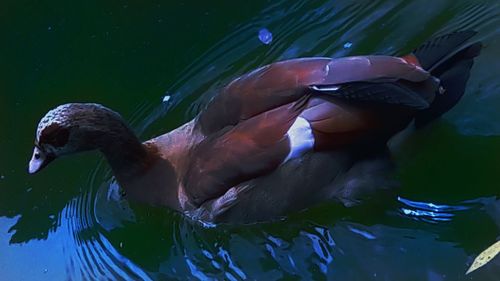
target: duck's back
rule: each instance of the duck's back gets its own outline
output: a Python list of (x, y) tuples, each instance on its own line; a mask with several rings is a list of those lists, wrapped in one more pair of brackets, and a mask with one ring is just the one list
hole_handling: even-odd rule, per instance
[[(221, 91), (209, 104), (199, 117), (197, 123), (201, 131), (206, 135), (212, 134), (228, 126), (233, 126), (243, 121), (265, 112), (296, 101), (308, 94), (318, 95), (322, 93), (328, 95), (338, 96), (345, 93), (356, 91), (358, 95), (363, 96), (365, 100), (369, 101), (369, 94), (360, 89), (346, 88), (350, 83), (359, 82), (368, 82), (367, 86), (380, 85), (378, 92), (384, 91), (384, 86), (389, 87), (386, 82), (391, 82), (398, 86), (403, 81), (418, 84), (429, 79), (429, 73), (416, 65), (409, 63), (402, 58), (387, 56), (361, 56), (335, 59), (327, 58), (303, 58), (279, 62), (265, 66), (236, 79)], [(382, 102), (412, 106), (424, 107), (426, 103), (433, 99), (433, 93), (417, 93), (418, 89), (411, 89), (412, 93), (399, 95), (387, 90), (384, 96), (373, 97), (373, 102), (377, 99)], [(435, 87), (435, 81), (430, 81)]]
[[(337, 59), (315, 58), (290, 60), (266, 66), (237, 79), (224, 88), (220, 94), (214, 98), (196, 120), (196, 129), (205, 135), (205, 139), (194, 148), (184, 185), (193, 204), (199, 206), (205, 202), (223, 195), (232, 187), (249, 180), (264, 176), (274, 171), (285, 163), (310, 151), (334, 151), (342, 148), (374, 142), (384, 143), (388, 137), (407, 123), (413, 109), (428, 104), (433, 94), (417, 92), (423, 86), (435, 86), (428, 73), (418, 67), (399, 58), (384, 56), (368, 56)], [(350, 70), (352, 75), (346, 75)]]
[[(210, 214), (200, 216), (214, 221), (216, 217), (247, 216), (255, 218), (263, 211), (266, 218), (308, 205), (313, 201), (338, 198), (361, 189), (371, 189), (369, 184), (357, 184), (346, 189), (353, 181), (341, 181), (339, 177), (351, 178), (354, 182), (360, 178), (354, 165), (370, 174), (370, 166), (379, 171), (381, 166), (388, 166), (372, 155), (385, 150), (387, 140), (408, 125), (413, 118), (418, 117), (432, 104), (438, 110), (431, 110), (433, 119), (453, 106), (461, 95), (474, 57), (478, 55), (481, 45), (476, 43), (459, 48), (474, 32), (460, 32), (437, 38), (405, 57), (378, 56), (349, 57), (337, 59), (323, 58), (307, 58), (279, 62), (258, 69), (235, 80), (223, 89), (195, 120), (195, 130), (205, 138), (191, 150), (189, 166), (183, 183), (187, 197), (199, 213)], [(433, 70), (436, 76), (443, 78), (442, 85), (451, 90), (445, 98), (436, 98), (436, 94), (446, 92), (446, 88), (440, 88), (440, 80), (420, 66), (419, 59), (423, 59), (426, 68)], [(462, 87), (453, 87), (458, 82)], [(251, 213), (252, 206), (257, 209)]]

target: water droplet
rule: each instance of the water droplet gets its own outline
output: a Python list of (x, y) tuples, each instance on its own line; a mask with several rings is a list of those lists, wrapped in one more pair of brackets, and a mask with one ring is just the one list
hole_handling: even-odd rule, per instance
[(53, 220), (54, 218), (55, 220), (55, 215), (49, 215), (48, 217)]
[(266, 45), (270, 44), (271, 43), (273, 39), (273, 35), (272, 34), (268, 29), (264, 28), (263, 28), (259, 30), (258, 37), (260, 41)]
[(353, 43), (349, 41), (348, 41), (343, 45), (344, 49), (348, 49), (352, 47)]
[(171, 96), (169, 95), (167, 95), (163, 97), (162, 101), (164, 102), (168, 102), (170, 100)]
[(48, 26), (47, 30), (50, 31), (52, 30), (52, 27), (50, 26)]
[(48, 271), (48, 269), (44, 269), (43, 272), (43, 273), (47, 273)]
[(6, 179), (5, 178), (5, 176), (4, 175), (0, 175), (0, 180)]
[(26, 192), (31, 192), (32, 190), (31, 186), (30, 188), (27, 189)]
[(123, 242), (120, 242), (119, 245), (120, 248), (123, 248)]

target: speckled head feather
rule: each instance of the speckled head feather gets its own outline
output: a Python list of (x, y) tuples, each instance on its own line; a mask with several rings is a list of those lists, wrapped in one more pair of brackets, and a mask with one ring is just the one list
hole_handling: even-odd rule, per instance
[(42, 118), (37, 127), (35, 144), (45, 152), (51, 154), (57, 155), (59, 150), (67, 144), (69, 139), (69, 122), (68, 118), (71, 108), (71, 104), (66, 104), (57, 107), (51, 110)]
[(81, 141), (88, 141), (88, 139), (81, 139), (81, 134), (90, 131), (106, 132), (110, 125), (123, 127), (123, 121), (119, 114), (101, 105), (93, 103), (69, 103), (57, 107), (49, 111), (40, 121), (37, 128), (35, 144), (42, 148), (45, 152), (59, 155), (74, 152), (74, 150), (82, 150), (89, 149), (89, 143), (82, 146)]
[(36, 131), (35, 146), (32, 162), (35, 163), (41, 162), (33, 170), (37, 171), (53, 159), (59, 156), (87, 150), (96, 149), (104, 150), (110, 149), (118, 142), (132, 142), (137, 143), (138, 141), (134, 134), (125, 123), (119, 114), (101, 105), (93, 103), (69, 103), (57, 107), (51, 110), (43, 117), (39, 123)]
[(60, 126), (67, 121), (66, 120), (66, 119), (73, 104), (65, 104), (57, 107), (49, 111), (40, 121), (37, 128), (36, 135), (36, 141), (39, 141), (43, 131), (47, 128), (48, 128), (55, 125)]

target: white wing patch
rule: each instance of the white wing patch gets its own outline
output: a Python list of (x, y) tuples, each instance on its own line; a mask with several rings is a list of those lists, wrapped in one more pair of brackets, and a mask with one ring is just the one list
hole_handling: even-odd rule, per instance
[(295, 121), (290, 128), (287, 133), (290, 143), (290, 151), (289, 153), (283, 162), (284, 163), (291, 159), (296, 158), (302, 156), (306, 152), (310, 150), (314, 147), (314, 137), (312, 133), (311, 127), (308, 121), (302, 117), (298, 117)]
[(334, 85), (314, 85), (310, 88), (316, 91), (325, 91), (329, 92), (332, 91), (336, 91), (340, 89), (340, 86)]

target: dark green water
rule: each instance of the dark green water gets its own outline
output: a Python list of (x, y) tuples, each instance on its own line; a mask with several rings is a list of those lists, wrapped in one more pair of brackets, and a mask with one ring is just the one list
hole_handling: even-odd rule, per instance
[[(1, 1), (0, 6), (0, 249), (0, 280), (195, 280), (199, 279), (256, 280), (500, 280), (500, 257), (468, 276), (463, 275), (476, 255), (500, 238), (500, 79), (500, 3), (493, 1), (354, 1), (248, 1), (214, 4), (209, 1), (174, 3), (146, 1), (100, 1), (81, 3), (62, 1)], [(60, 103), (85, 101), (102, 103), (122, 113), (145, 139), (172, 129), (192, 118), (220, 85), (254, 68), (278, 60), (303, 56), (342, 56), (360, 54), (392, 54), (408, 52), (433, 34), (468, 28), (476, 29), (485, 46), (472, 71), (466, 94), (457, 107), (429, 127), (406, 138), (394, 155), (399, 168), (398, 176), (402, 183), (398, 196), (375, 200), (358, 207), (347, 209), (335, 204), (325, 204), (291, 216), (283, 221), (246, 226), (224, 226), (205, 228), (165, 209), (128, 204), (108, 199), (107, 193), (114, 185), (107, 165), (97, 153), (89, 153), (59, 160), (38, 175), (31, 177), (26, 174), (26, 165), (31, 152), (36, 124), (45, 112)], [(258, 40), (258, 32), (263, 27), (273, 33), (273, 42), (267, 46)], [(173, 96), (171, 105), (161, 104), (165, 94)]]

